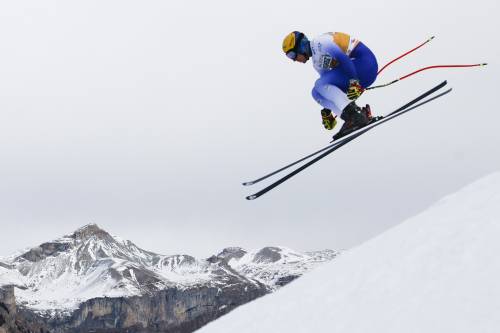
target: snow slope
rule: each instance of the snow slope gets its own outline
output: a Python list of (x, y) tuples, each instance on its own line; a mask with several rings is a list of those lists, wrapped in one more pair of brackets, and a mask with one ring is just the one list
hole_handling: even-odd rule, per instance
[(303, 332), (395, 332), (500, 332), (500, 261), (498, 257), (500, 250), (500, 173), (495, 173), (468, 186), (458, 192), (443, 199), (424, 212), (352, 250), (345, 253), (334, 261), (320, 267), (292, 283), (287, 287), (239, 308), (201, 329), (199, 333), (250, 332), (296, 333)]

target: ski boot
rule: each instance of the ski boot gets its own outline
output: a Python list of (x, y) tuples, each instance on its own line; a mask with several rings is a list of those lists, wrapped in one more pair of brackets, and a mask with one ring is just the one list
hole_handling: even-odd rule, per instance
[(344, 109), (341, 115), (341, 119), (343, 119), (344, 123), (338, 133), (333, 136), (333, 140), (336, 140), (365, 126), (372, 122), (380, 119), (380, 117), (373, 117), (372, 115), (370, 106), (366, 105), (365, 107), (361, 108), (354, 103), (356, 102), (350, 102)]
[(331, 130), (335, 127), (337, 123), (336, 116), (333, 115), (331, 110), (324, 108), (321, 111), (322, 121), (323, 125), (327, 130)]

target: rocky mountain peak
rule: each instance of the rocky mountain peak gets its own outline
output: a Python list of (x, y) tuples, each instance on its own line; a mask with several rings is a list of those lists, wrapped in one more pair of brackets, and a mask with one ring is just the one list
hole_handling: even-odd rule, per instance
[(226, 247), (228, 248), (224, 248), (221, 252), (209, 259), (209, 262), (211, 258), (212, 260), (211, 261), (223, 260), (227, 262), (231, 260), (232, 259), (238, 259), (242, 258), (246, 253), (247, 255), (247, 251), (240, 247)]
[(277, 247), (263, 247), (255, 256), (255, 260), (256, 262), (267, 263), (275, 262), (280, 260), (282, 256), (281, 255), (281, 249)]
[(104, 230), (100, 228), (97, 224), (88, 224), (76, 230), (70, 237), (76, 240), (80, 240), (83, 241), (87, 240), (91, 238), (103, 239), (104, 240), (110, 240), (114, 238), (108, 233)]
[(100, 242), (111, 243), (115, 242), (114, 238), (108, 233), (95, 224), (88, 224), (76, 230), (73, 234), (65, 236), (56, 240), (44, 243), (31, 249), (27, 252), (19, 256), (18, 258), (32, 262), (38, 262), (48, 257), (52, 257), (57, 256), (61, 253), (71, 250), (75, 245), (87, 242), (89, 240), (94, 239)]
[(238, 259), (242, 258), (246, 253), (247, 255), (247, 251), (242, 248), (238, 247), (227, 247), (217, 254), (210, 257), (206, 259), (209, 263), (223, 263), (228, 264), (228, 262), (232, 259)]

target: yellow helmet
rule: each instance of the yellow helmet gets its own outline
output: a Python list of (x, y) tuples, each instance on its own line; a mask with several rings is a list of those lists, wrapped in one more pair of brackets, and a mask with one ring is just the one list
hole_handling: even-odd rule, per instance
[(309, 42), (306, 36), (302, 33), (298, 31), (293, 31), (287, 35), (283, 41), (282, 48), (284, 52), (290, 59), (295, 60), (298, 54), (309, 54), (308, 50), (310, 50), (309, 46)]
[(295, 31), (290, 33), (284, 38), (282, 46), (284, 53), (287, 53), (295, 49), (296, 45), (297, 38), (296, 37), (296, 33)]

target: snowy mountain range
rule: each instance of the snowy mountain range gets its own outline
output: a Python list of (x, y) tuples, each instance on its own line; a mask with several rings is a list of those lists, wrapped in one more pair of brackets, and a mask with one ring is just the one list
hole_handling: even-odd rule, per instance
[[(186, 255), (162, 255), (143, 250), (132, 243), (113, 236), (95, 225), (87, 225), (71, 234), (0, 260), (0, 325), (27, 327), (27, 331), (62, 333), (73, 332), (191, 332), (210, 322), (201, 332), (298, 332), (497, 332), (500, 322), (497, 311), (500, 307), (500, 262), (497, 257), (500, 247), (500, 172), (478, 181), (436, 203), (427, 210), (314, 270), (316, 266), (338, 256), (336, 251), (300, 253), (281, 247), (268, 247), (250, 252), (238, 247), (227, 248), (207, 259), (199, 259)], [(7, 317), (14, 312), (13, 289), (5, 285), (16, 285), (17, 303), (23, 305), (18, 312), (26, 321)], [(279, 288), (309, 271), (310, 272), (285, 288)], [(236, 308), (222, 319), (214, 320)], [(277, 289), (281, 290), (261, 298)]]
[[(329, 250), (305, 253), (301, 253), (282, 247), (267, 247), (253, 251), (247, 251), (241, 248), (226, 248), (218, 254), (206, 259), (197, 259), (188, 255), (161, 255), (141, 249), (130, 241), (111, 235), (94, 224), (83, 226), (71, 234), (27, 250), (7, 258), (0, 259), (0, 285), (15, 285), (16, 300), (18, 304), (48, 318), (61, 318), (68, 317), (84, 303), (93, 299), (108, 298), (152, 297), (161, 291), (172, 290), (188, 292), (202, 288), (224, 291), (230, 290), (251, 295), (246, 301), (273, 291), (298, 277), (321, 263), (335, 258), (339, 253)], [(234, 300), (228, 304), (234, 306), (242, 302)]]
[(498, 332), (500, 327), (500, 283), (500, 261), (498, 255), (500, 248), (500, 172), (480, 180), (441, 200), (427, 210), (361, 245), (348, 251), (337, 259), (320, 267), (278, 292), (262, 298), (241, 307), (201, 329), (199, 333), (252, 332), (293, 332), (297, 333), (322, 332), (385, 332), (389, 333), (412, 332), (478, 332), (489, 333)]

